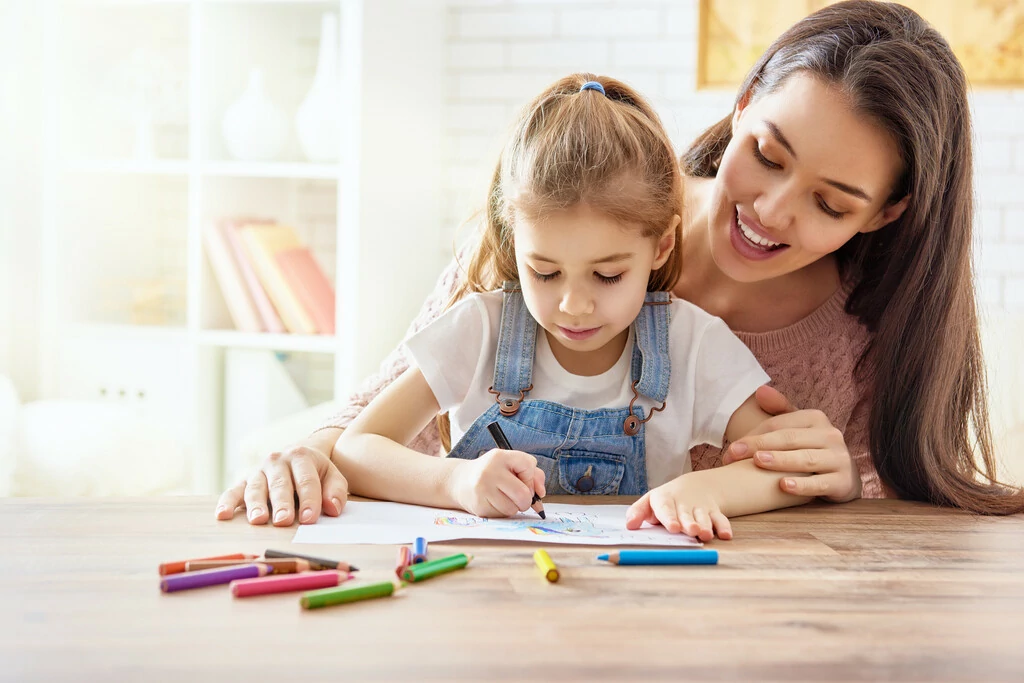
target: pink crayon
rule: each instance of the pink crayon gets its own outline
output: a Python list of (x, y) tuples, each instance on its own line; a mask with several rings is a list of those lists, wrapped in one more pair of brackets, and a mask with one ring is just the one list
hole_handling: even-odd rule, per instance
[(353, 577), (346, 572), (326, 571), (308, 572), (236, 580), (231, 582), (230, 589), (234, 597), (242, 597), (316, 589), (336, 586)]
[(272, 570), (265, 564), (254, 563), (251, 564), (177, 574), (167, 576), (161, 580), (160, 585), (161, 590), (166, 593), (229, 583), (237, 579), (245, 579), (265, 576)]

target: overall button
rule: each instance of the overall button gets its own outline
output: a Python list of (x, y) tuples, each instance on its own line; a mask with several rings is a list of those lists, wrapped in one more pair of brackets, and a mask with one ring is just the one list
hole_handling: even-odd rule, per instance
[(639, 418), (632, 414), (630, 414), (625, 420), (623, 425), (624, 433), (629, 436), (635, 436), (640, 431), (640, 427), (642, 423)]
[(592, 490), (595, 486), (595, 482), (591, 474), (593, 466), (588, 466), (586, 473), (577, 480), (575, 484), (575, 488), (582, 493), (586, 493)]
[(519, 408), (520, 403), (519, 399), (507, 398), (500, 402), (499, 406), (499, 410), (501, 414), (507, 417), (515, 415)]

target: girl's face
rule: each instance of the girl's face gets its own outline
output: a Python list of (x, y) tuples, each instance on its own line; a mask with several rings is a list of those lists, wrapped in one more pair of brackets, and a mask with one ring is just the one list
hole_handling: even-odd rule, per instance
[[(674, 245), (674, 236), (679, 217), (675, 217), (662, 238), (642, 237), (640, 226), (624, 225), (584, 204), (580, 204), (570, 209), (556, 212), (536, 221), (520, 217), (514, 223), (517, 266), (525, 302), (531, 314), (548, 334), (548, 338), (560, 361), (564, 356), (557, 347), (561, 347), (574, 357), (574, 367), (585, 367), (588, 355), (603, 366), (609, 354), (600, 352), (612, 344), (619, 344), (613, 355), (617, 359), (631, 324), (643, 306), (650, 274), (666, 262)], [(608, 367), (589, 367), (590, 372), (603, 372)]]
[(714, 184), (709, 225), (712, 256), (720, 270), (738, 282), (756, 282), (792, 273), (837, 250), (857, 233), (874, 231), (897, 219), (906, 207), (906, 198), (894, 204), (887, 204), (902, 168), (895, 144), (883, 130), (860, 117), (849, 107), (841, 93), (813, 77), (799, 73), (790, 77), (778, 90), (736, 110), (733, 117), (733, 136), (724, 154)]

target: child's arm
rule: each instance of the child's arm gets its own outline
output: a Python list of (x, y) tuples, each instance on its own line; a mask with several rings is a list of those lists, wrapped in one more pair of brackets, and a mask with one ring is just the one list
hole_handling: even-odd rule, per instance
[(537, 468), (535, 456), (519, 451), (493, 450), (474, 460), (450, 459), (424, 455), (403, 445), (413, 439), (439, 411), (438, 401), (420, 370), (413, 366), (372, 401), (339, 438), (331, 458), (347, 479), (351, 493), (379, 499), (447, 508), (460, 508), (482, 516), (511, 516), (530, 507), (534, 493), (544, 496), (543, 472)]
[[(780, 489), (779, 479), (790, 476), (807, 476), (758, 469), (749, 459), (708, 470), (690, 472), (650, 491), (632, 506), (627, 513), (627, 528), (636, 529), (645, 521), (654, 524), (660, 524), (673, 533), (683, 532), (709, 541), (716, 531), (720, 538), (727, 539), (732, 535), (728, 518), (778, 509), (808, 502), (811, 498), (787, 494)], [(752, 396), (733, 413), (726, 430), (726, 440), (732, 441), (745, 435), (770, 416), (759, 408), (755, 398)]]

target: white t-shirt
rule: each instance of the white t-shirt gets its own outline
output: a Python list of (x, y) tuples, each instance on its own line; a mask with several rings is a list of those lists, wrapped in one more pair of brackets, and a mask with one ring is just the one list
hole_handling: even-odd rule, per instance
[[(648, 488), (653, 488), (691, 470), (689, 449), (703, 443), (721, 446), (728, 421), (743, 402), (770, 379), (747, 348), (720, 319), (683, 300), (673, 299), (669, 309), (671, 377), (665, 410), (657, 413), (644, 427)], [(502, 306), (502, 291), (470, 295), (406, 342), (413, 364), (421, 370), (443, 412), (450, 412), (452, 444), (457, 443), (477, 418), (495, 403), (495, 396), (487, 391), (492, 385)], [(532, 389), (525, 398), (545, 400), (581, 409), (625, 408), (633, 397), (631, 385), (632, 329), (622, 355), (613, 367), (596, 377), (570, 374), (555, 359), (543, 329), (538, 329)], [(636, 404), (644, 407), (646, 416), (658, 404), (642, 395)]]

